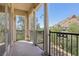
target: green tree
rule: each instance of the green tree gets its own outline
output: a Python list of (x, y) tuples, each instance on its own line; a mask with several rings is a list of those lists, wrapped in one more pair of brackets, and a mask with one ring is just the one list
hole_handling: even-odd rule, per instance
[(18, 24), (17, 29), (20, 30), (24, 30), (24, 17), (20, 16), (18, 16), (18, 21), (17, 22)]
[(54, 26), (49, 29), (54, 32), (58, 32), (62, 31), (62, 27), (59, 25), (55, 26), (54, 28)]

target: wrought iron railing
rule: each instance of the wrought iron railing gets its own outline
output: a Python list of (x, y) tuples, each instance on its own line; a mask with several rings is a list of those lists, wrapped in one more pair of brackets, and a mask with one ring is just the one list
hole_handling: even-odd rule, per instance
[[(79, 55), (79, 42), (78, 44), (79, 40), (79, 33), (75, 33), (61, 32), (53, 32), (49, 31), (49, 49), (50, 55), (57, 56), (74, 56), (72, 55), (77, 56)], [(37, 45), (39, 47), (42, 49), (44, 49), (44, 31), (36, 31)]]
[(78, 56), (79, 54), (79, 42), (78, 44), (79, 40), (79, 33), (69, 33), (65, 32), (67, 33), (63, 32), (51, 32), (50, 30), (49, 35), (50, 43), (49, 41), (50, 45), (49, 44), (50, 48), (49, 46), (50, 50), (50, 54), (56, 56), (72, 56), (73, 55)]
[(37, 42), (37, 46), (41, 48), (43, 51), (44, 47), (44, 31), (36, 31)]
[(3, 31), (0, 31), (0, 56), (2, 56), (4, 54), (5, 50), (5, 31), (1, 30)]

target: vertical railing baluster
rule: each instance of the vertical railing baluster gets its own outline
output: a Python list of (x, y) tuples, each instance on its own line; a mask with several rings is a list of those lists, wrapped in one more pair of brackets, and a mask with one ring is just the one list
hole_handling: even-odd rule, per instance
[(52, 33), (52, 50), (53, 54), (55, 50), (53, 47), (55, 44), (54, 33)]
[(61, 53), (60, 50), (60, 33), (59, 36), (59, 40), (58, 38), (59, 42), (59, 57)]
[(54, 57), (55, 55), (55, 32), (54, 35), (54, 47), (53, 45), (54, 49)]
[(43, 32), (43, 51), (44, 49), (44, 30)]
[(72, 55), (72, 34), (71, 36), (71, 57)]
[[(55, 35), (55, 45), (54, 48), (56, 45), (56, 32)], [(55, 57), (56, 55), (56, 48), (55, 50)]]
[[(56, 47), (57, 48), (58, 39), (57, 36), (57, 32), (56, 34)], [(59, 54), (57, 52), (59, 51), (56, 49), (56, 56)]]
[[(55, 47), (58, 47), (57, 46), (57, 33), (55, 33)], [(57, 49), (55, 48), (55, 56), (57, 56)]]
[(67, 36), (66, 41), (66, 50), (67, 54), (66, 54), (68, 57), (68, 35), (65, 36)]
[[(58, 33), (56, 35), (56, 47), (59, 46), (58, 43), (59, 43), (58, 40), (59, 40)], [(56, 55), (57, 55), (58, 57), (59, 53), (57, 53), (59, 51), (56, 50)], [(58, 48), (59, 48), (60, 47), (58, 47)]]
[[(56, 41), (56, 45), (59, 46), (59, 37), (57, 32)], [(60, 53), (57, 53), (57, 57), (59, 54)], [(57, 49), (56, 51), (58, 52)], [(59, 47), (58, 46), (58, 48), (59, 48)]]
[(55, 44), (55, 37), (54, 39), (55, 34), (53, 32), (53, 36), (54, 42), (52, 41), (54, 44), (54, 45), (52, 45), (52, 47), (54, 55), (55, 57), (55, 50), (53, 46), (56, 45)]
[(78, 56), (78, 35), (76, 35), (76, 56)]
[(51, 34), (49, 30), (49, 57), (51, 54)]
[[(62, 48), (64, 51), (64, 38), (62, 38)], [(62, 56), (64, 56), (63, 50), (62, 52)]]

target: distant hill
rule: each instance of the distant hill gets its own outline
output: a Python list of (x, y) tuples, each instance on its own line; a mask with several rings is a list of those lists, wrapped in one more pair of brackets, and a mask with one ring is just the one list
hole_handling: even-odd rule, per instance
[(79, 25), (79, 16), (73, 15), (69, 17), (68, 17), (64, 20), (60, 22), (59, 23), (54, 25), (55, 26), (53, 26), (49, 28), (60, 27), (64, 29), (62, 30), (67, 30), (67, 27), (68, 29), (70, 25), (75, 23), (75, 24)]
[(79, 17), (75, 15), (74, 15), (70, 17), (69, 17), (66, 19), (57, 24), (58, 25), (60, 25), (62, 27), (68, 27), (70, 24), (75, 23), (79, 25)]

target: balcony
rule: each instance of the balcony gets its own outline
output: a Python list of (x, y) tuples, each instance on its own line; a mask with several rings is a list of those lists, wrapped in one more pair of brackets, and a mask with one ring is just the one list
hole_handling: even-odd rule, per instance
[[(4, 28), (0, 30), (1, 31), (3, 36), (5, 36), (1, 39), (2, 41), (0, 43), (0, 55), (13, 56), (74, 56), (72, 55), (77, 56), (79, 55), (79, 43), (77, 42), (79, 42), (78, 38), (79, 40), (79, 35), (78, 33), (74, 33), (60, 32), (53, 32), (49, 31), (48, 22), (48, 16), (47, 5), (46, 3), (42, 5), (44, 5), (44, 27), (43, 31), (38, 31), (36, 28), (36, 22), (35, 24), (36, 17), (35, 19), (36, 14), (35, 13), (41, 4), (36, 3), (34, 4), (30, 3), (32, 4), (20, 4), (16, 3), (18, 4), (0, 4), (0, 8), (3, 8), (0, 11), (1, 12), (5, 13), (4, 14), (4, 17), (2, 18), (5, 18), (2, 24), (2, 22), (0, 23), (4, 26), (1, 27), (5, 27)], [(16, 16), (19, 15), (23, 17), (24, 17), (24, 25), (25, 25), (23, 30), (24, 30), (23, 32), (24, 36), (23, 35), (24, 40), (22, 42), (22, 40), (20, 41), (19, 39), (19, 42), (17, 38), (16, 40), (16, 36), (19, 34), (16, 31)], [(20, 35), (21, 33), (22, 31), (20, 31)], [(32, 21), (32, 25), (31, 23)]]
[[(78, 56), (79, 54), (79, 50), (78, 52), (79, 46), (79, 42), (78, 44), (79, 39), (78, 41), (79, 37), (79, 34), (77, 33), (72, 33), (58, 32), (53, 32), (49, 31), (49, 51), (51, 56)], [(9, 54), (11, 56), (43, 56), (44, 54), (43, 55), (44, 51), (44, 31), (36, 31), (37, 37), (36, 35), (37, 41), (37, 45), (36, 46), (32, 43), (34, 42), (28, 41), (21, 41), (23, 40), (17, 41), (12, 45), (10, 50), (7, 55)]]

